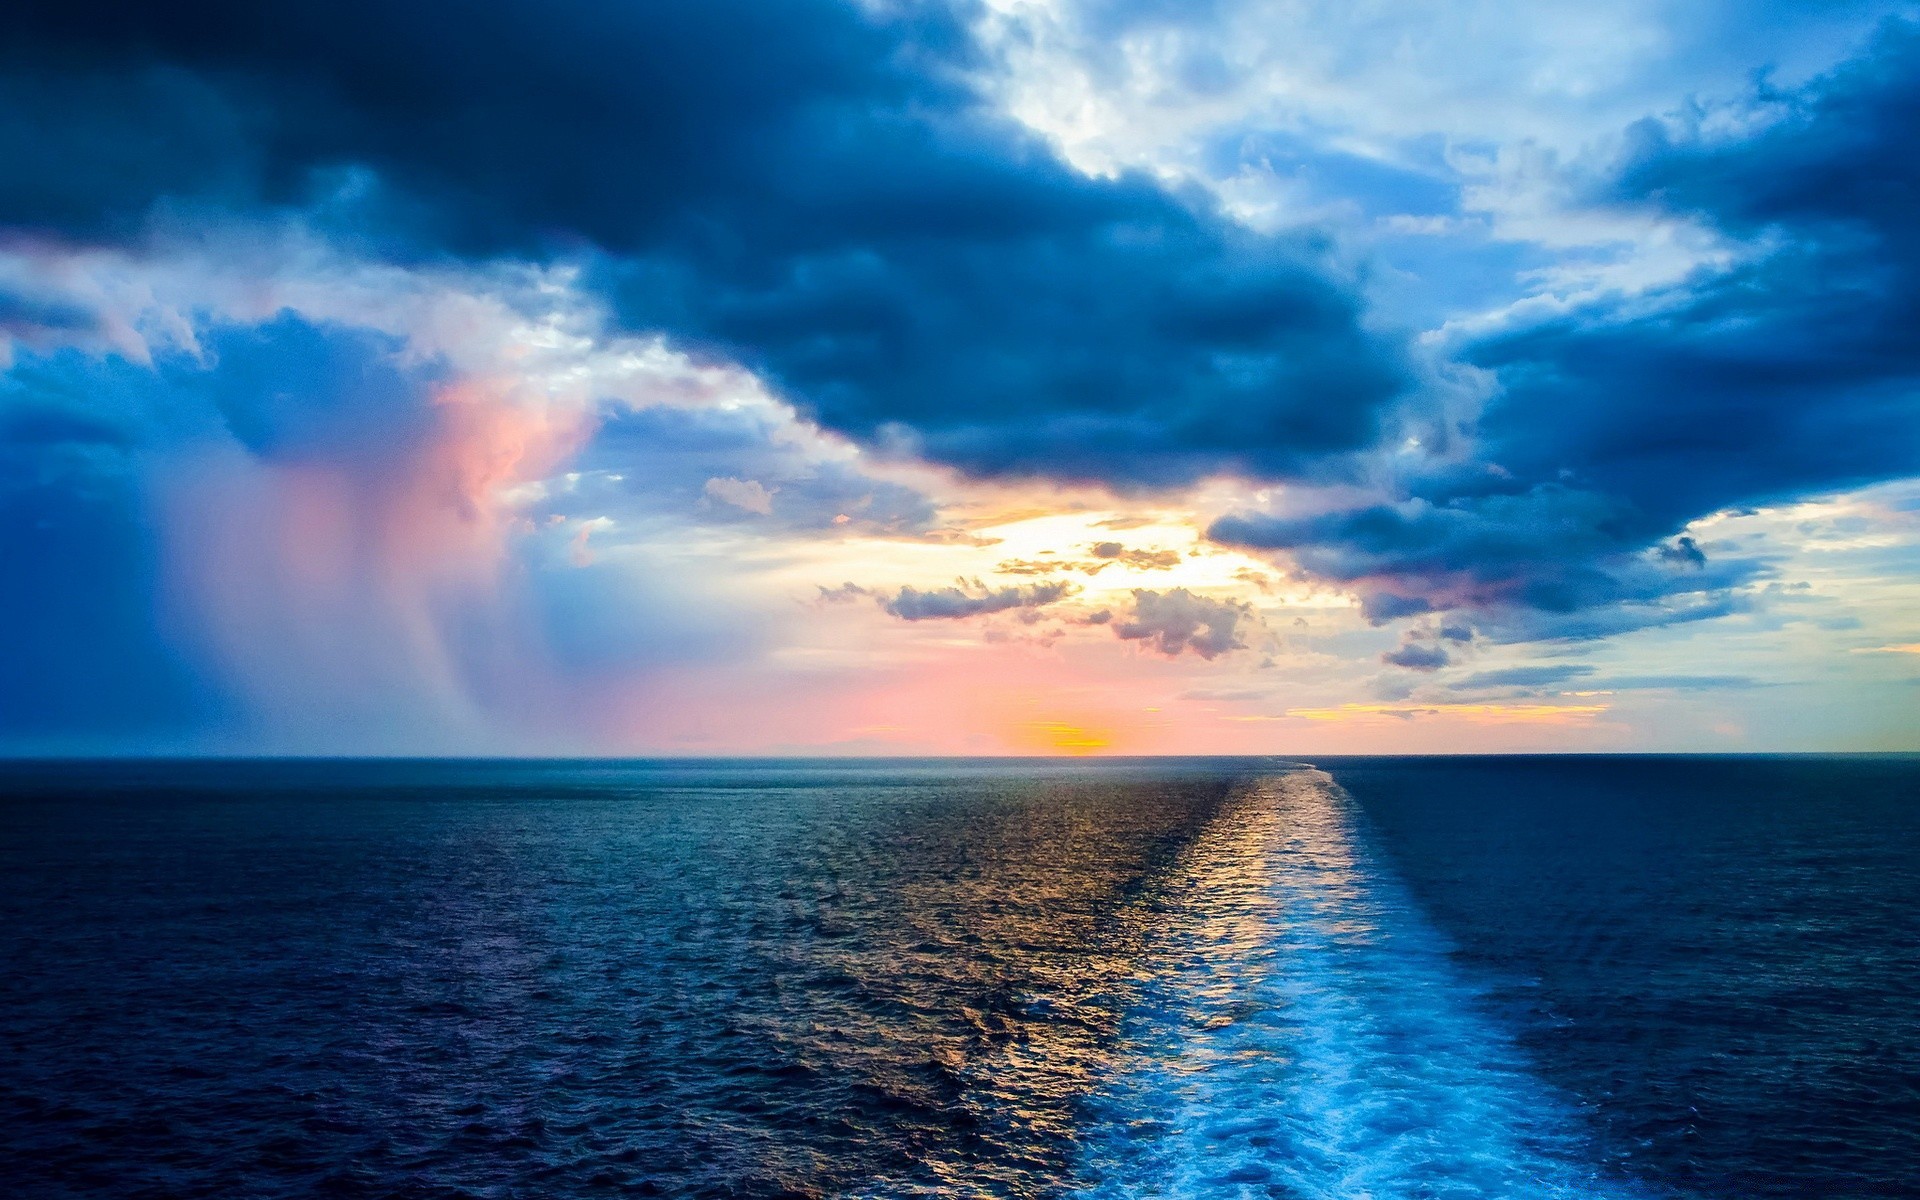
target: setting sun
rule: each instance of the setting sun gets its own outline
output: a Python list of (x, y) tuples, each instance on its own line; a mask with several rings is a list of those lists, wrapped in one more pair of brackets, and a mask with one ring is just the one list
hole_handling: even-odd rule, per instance
[(1046, 747), (1049, 752), (1070, 755), (1087, 755), (1110, 749), (1111, 740), (1106, 734), (1064, 722), (1035, 722), (1023, 727), (1032, 741)]

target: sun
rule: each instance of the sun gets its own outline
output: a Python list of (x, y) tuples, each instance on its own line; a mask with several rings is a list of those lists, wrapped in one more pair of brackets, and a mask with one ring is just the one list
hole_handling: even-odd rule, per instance
[(1093, 755), (1109, 749), (1112, 745), (1111, 736), (1105, 732), (1061, 721), (1034, 721), (1021, 726), (1022, 744), (1038, 746), (1053, 754), (1070, 755)]

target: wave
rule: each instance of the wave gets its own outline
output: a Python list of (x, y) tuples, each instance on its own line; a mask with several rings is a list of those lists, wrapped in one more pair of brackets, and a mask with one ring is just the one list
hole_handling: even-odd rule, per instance
[(1269, 776), (1254, 785), (1196, 841), (1165, 905), (1160, 965), (1126, 1024), (1121, 1068), (1093, 1098), (1081, 1147), (1078, 1195), (1093, 1200), (1145, 1197), (1288, 1197), (1351, 1200), (1628, 1197), (1641, 1194), (1586, 1159), (1581, 1115), (1571, 1103), (1532, 1075), (1509, 1038), (1481, 1011), (1475, 989), (1448, 959), (1446, 943), (1364, 842), (1351, 799), (1323, 772), (1309, 768)]

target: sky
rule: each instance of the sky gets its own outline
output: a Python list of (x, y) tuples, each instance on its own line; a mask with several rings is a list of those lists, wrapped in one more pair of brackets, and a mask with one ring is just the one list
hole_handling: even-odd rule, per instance
[(1912, 4), (1365, 0), (708, 0), (639, 4), (490, 0), (459, 15), (418, 0), (143, 5), (19, 0), (0, 39), (0, 754), (1081, 754), (1920, 750), (1920, 11)]

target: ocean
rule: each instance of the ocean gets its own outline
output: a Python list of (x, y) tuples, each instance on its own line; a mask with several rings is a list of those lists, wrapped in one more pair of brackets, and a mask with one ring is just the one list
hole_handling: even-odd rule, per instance
[(0, 763), (0, 1191), (11, 1197), (762, 1197), (1703, 1198), (1920, 1196), (1920, 761), (1892, 756), (1061, 760), (283, 761)]

